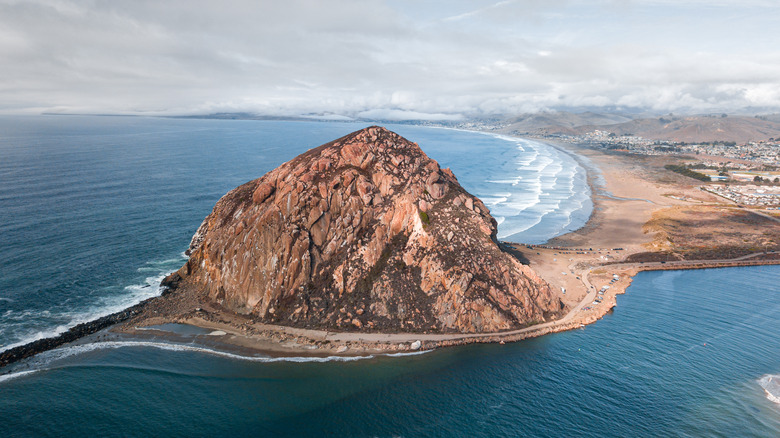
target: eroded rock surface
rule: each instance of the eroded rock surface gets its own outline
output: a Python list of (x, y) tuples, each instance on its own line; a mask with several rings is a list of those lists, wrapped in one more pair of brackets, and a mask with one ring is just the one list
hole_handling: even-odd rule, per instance
[(427, 157), (417, 145), (381, 127), (370, 127), (306, 152), (260, 178), (236, 188), (219, 200), (191, 241), (189, 262), (174, 276), (179, 285), (203, 289), (209, 299), (234, 312), (256, 315), (263, 322), (318, 329), (420, 332), (490, 332), (511, 329), (546, 320), (561, 313), (561, 302), (542, 279), (512, 256), (502, 251), (496, 240), (496, 223), (483, 203), (465, 191), (449, 169), (441, 169), (437, 162)]

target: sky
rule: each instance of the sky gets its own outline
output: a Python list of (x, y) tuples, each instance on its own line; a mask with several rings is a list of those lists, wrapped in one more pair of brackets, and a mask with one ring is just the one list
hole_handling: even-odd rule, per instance
[(765, 0), (624, 0), (565, 1), (561, 0), (473, 1), (459, 0), (214, 0), (0, 0), (0, 114), (81, 113), (173, 115), (245, 112), (266, 115), (309, 115), (399, 119), (451, 120), (471, 116), (509, 115), (550, 110), (641, 110), (661, 113), (780, 112), (780, 2)]

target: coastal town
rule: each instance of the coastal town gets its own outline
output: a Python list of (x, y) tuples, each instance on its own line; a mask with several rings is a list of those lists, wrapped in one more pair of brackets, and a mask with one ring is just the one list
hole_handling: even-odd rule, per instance
[[(554, 124), (548, 127), (539, 127), (533, 130), (518, 130), (506, 121), (489, 119), (464, 121), (450, 126), (459, 129), (503, 133), (583, 146), (606, 151), (622, 152), (635, 155), (656, 156), (688, 156), (697, 158), (707, 166), (722, 167), (726, 166), (730, 169), (741, 171), (753, 170), (772, 171), (780, 169), (780, 137), (764, 137), (741, 142), (718, 139), (716, 134), (705, 129), (703, 135), (715, 136), (716, 140), (706, 141), (674, 141), (671, 136), (657, 135), (654, 139), (635, 134), (619, 134), (608, 125), (596, 127), (582, 133), (569, 133), (560, 125)], [(429, 122), (428, 125), (443, 125)]]
[(620, 152), (633, 155), (658, 156), (678, 156), (684, 164), (670, 166), (674, 171), (712, 183), (701, 186), (701, 190), (712, 193), (742, 206), (753, 207), (768, 207), (774, 209), (780, 205), (780, 138), (738, 145), (733, 142), (718, 142), (687, 144), (678, 142), (650, 140), (635, 136), (618, 136), (606, 131), (596, 130), (581, 136), (554, 136), (558, 140), (602, 150)]
[(583, 135), (550, 134), (547, 137), (571, 143), (577, 143), (589, 145), (608, 150), (620, 150), (639, 155), (686, 155), (711, 157), (714, 161), (716, 157), (722, 162), (731, 163), (742, 168), (761, 166), (776, 168), (780, 159), (780, 139), (771, 138), (767, 140), (757, 141), (752, 141), (742, 144), (734, 142), (724, 141), (690, 143), (662, 140), (654, 140), (632, 135), (617, 135), (609, 131), (596, 129)]
[(722, 197), (740, 205), (755, 207), (773, 207), (772, 210), (780, 210), (780, 187), (776, 186), (768, 187), (744, 186), (723, 184), (704, 185), (700, 189)]
[[(568, 134), (545, 128), (533, 133), (523, 133), (528, 137), (582, 147), (611, 154), (629, 155), (666, 158), (677, 161), (666, 168), (705, 182), (700, 189), (732, 202), (739, 206), (777, 210), (780, 205), (780, 137), (740, 143), (727, 140), (690, 142), (646, 138), (638, 135), (628, 134), (621, 135), (609, 130), (608, 125), (579, 134)], [(479, 130), (487, 132), (513, 132), (511, 125), (500, 121), (484, 120), (458, 123), (457, 128)]]

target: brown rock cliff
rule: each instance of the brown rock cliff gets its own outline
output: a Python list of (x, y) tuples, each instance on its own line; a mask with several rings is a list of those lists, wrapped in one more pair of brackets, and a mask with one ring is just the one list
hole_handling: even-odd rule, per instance
[(207, 298), (234, 312), (252, 314), (269, 323), (321, 329), (422, 332), (491, 332), (516, 328), (557, 316), (563, 308), (559, 299), (532, 270), (501, 249), (496, 240), (496, 223), (482, 202), (465, 191), (449, 169), (441, 169), (437, 162), (427, 157), (417, 145), (381, 127), (370, 127), (306, 152), (260, 178), (236, 188), (221, 198), (194, 235), (190, 247), (190, 261), (175, 275), (180, 285), (205, 291)]

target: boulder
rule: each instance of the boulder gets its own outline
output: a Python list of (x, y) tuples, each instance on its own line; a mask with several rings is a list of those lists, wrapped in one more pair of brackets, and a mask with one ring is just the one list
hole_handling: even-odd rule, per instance
[(501, 249), (496, 241), (496, 224), (484, 204), (463, 189), (449, 169), (443, 170), (419, 146), (381, 127), (369, 127), (313, 149), (285, 163), (265, 175), (232, 190), (219, 200), (191, 240), (189, 263), (166, 283), (173, 287), (191, 287), (202, 291), (204, 298), (231, 312), (250, 314), (257, 322), (342, 331), (434, 332), (496, 332), (525, 326), (561, 315), (560, 303), (555, 292), (529, 268)]

